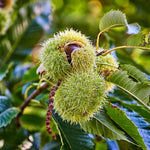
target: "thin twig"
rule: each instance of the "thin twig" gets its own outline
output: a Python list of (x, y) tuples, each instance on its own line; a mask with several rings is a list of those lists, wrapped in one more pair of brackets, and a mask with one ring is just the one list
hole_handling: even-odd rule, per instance
[(109, 50), (104, 50), (99, 53), (96, 54), (96, 56), (104, 55), (102, 56), (104, 56), (113, 51), (116, 50), (127, 48), (135, 48), (140, 49), (149, 50), (150, 52), (150, 48), (146, 47), (134, 46), (118, 46), (120, 47), (116, 47)]
[(113, 49), (108, 50), (100, 55), (103, 55), (104, 56), (113, 51), (116, 50), (127, 48), (133, 48), (140, 49), (149, 50), (150, 52), (150, 48), (146, 47), (134, 46), (118, 46), (120, 47), (111, 48)]
[(107, 50), (104, 50), (100, 52), (95, 55), (98, 56), (102, 55), (102, 54), (107, 52)]
[(99, 47), (99, 39), (102, 33), (101, 31), (97, 36), (96, 49), (97, 51)]
[(24, 110), (28, 105), (30, 103), (31, 99), (33, 99), (38, 95), (44, 90), (48, 88), (49, 85), (46, 83), (44, 83), (40, 88), (35, 90), (34, 92), (33, 90), (33, 94), (32, 92), (26, 100), (25, 98), (25, 100), (21, 106), (20, 107), (20, 111), (17, 116), (16, 119), (16, 123), (19, 128), (21, 125), (20, 118), (22, 115)]

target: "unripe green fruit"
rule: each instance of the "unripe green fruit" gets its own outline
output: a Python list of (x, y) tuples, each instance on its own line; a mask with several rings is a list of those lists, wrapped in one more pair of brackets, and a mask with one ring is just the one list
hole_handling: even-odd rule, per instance
[[(67, 30), (63, 32), (61, 32), (55, 35), (54, 38), (52, 38), (45, 42), (41, 51), (40, 56), (41, 63), (42, 63), (45, 69), (46, 74), (46, 77), (49, 77), (56, 80), (64, 78), (69, 73), (74, 70), (86, 70), (88, 67), (90, 71), (95, 61), (94, 59), (95, 57), (94, 51), (92, 47), (91, 45), (90, 47), (90, 41), (83, 35), (79, 32), (77, 32), (71, 29), (72, 30)], [(82, 57), (84, 54), (84, 56), (81, 60), (81, 58), (78, 54), (78, 53), (72, 56), (72, 52), (73, 54), (75, 50), (79, 50), (80, 52), (80, 48), (82, 53), (83, 51)], [(79, 64), (83, 64), (81, 68)], [(77, 69), (78, 65), (80, 67)], [(73, 58), (73, 62), (72, 64), (72, 60)], [(73, 67), (72, 65), (73, 63)]]
[(71, 69), (69, 64), (66, 60), (63, 54), (59, 51), (58, 50), (54, 51), (53, 49), (55, 41), (51, 39), (48, 44), (49, 45), (48, 49), (46, 46), (42, 51), (43, 51), (41, 54), (41, 61), (46, 70), (45, 71), (45, 76), (49, 78), (56, 79), (56, 80), (60, 78), (61, 78), (67, 74), (67, 72), (70, 72), (70, 68)]
[[(117, 61), (113, 56), (112, 54), (107, 54), (106, 56), (102, 56), (102, 55), (96, 57), (96, 64), (97, 68), (96, 68), (98, 73), (102, 75), (104, 75), (104, 72), (111, 71), (116, 71), (118, 67), (119, 66)], [(106, 81), (106, 92), (113, 91), (114, 87), (115, 86), (111, 83)], [(99, 49), (99, 53), (101, 51), (103, 51)]]
[(90, 45), (87, 46), (83, 48), (78, 49), (73, 52), (72, 51), (71, 57), (72, 55), (72, 66), (74, 71), (77, 72), (81, 71), (88, 72), (92, 72), (95, 65), (95, 49)]
[(1, 8), (0, 11), (0, 35), (4, 35), (6, 32), (9, 26), (10, 22), (10, 17), (8, 13), (9, 12), (3, 11)]
[(90, 73), (83, 72), (79, 73), (73, 73), (69, 76), (66, 79), (60, 86), (56, 92), (55, 95), (54, 100), (55, 98), (54, 105), (57, 113), (61, 115), (62, 119), (69, 121), (72, 123), (80, 123), (85, 121), (89, 119), (93, 116), (93, 114), (97, 112), (104, 102), (105, 92), (105, 85), (103, 77), (98, 75), (97, 73)]
[(71, 30), (66, 30), (63, 32), (59, 32), (58, 34), (54, 35), (54, 39), (58, 41), (61, 47), (62, 46), (63, 46), (67, 43), (71, 41), (79, 41), (80, 42), (85, 46), (90, 44), (90, 42), (86, 36), (82, 34), (81, 33), (81, 32), (74, 31), (73, 29), (69, 29)]

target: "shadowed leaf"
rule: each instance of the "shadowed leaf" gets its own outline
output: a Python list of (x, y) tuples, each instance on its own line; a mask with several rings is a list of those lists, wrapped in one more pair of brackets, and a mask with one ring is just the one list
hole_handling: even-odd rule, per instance
[(125, 114), (126, 113), (120, 110), (121, 109), (114, 107), (111, 103), (109, 106), (108, 102), (105, 106), (106, 112), (113, 121), (118, 125), (131, 137), (136, 141), (139, 146), (143, 148), (143, 150), (147, 150), (147, 149), (144, 143), (143, 139), (140, 135), (138, 129), (133, 122), (129, 119), (127, 117)]

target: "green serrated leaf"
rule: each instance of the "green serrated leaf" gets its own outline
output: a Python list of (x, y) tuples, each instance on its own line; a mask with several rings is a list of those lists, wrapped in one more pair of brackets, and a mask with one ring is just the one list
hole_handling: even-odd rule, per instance
[(94, 146), (92, 141), (91, 140), (91, 139), (88, 134), (81, 129), (79, 125), (72, 125), (69, 123), (65, 121), (61, 121), (63, 120), (55, 113), (53, 116), (53, 117), (57, 124), (63, 138), (64, 145), (63, 147), (64, 149), (77, 150), (89, 150), (93, 149), (93, 145)]
[(33, 66), (35, 67), (30, 68), (24, 75), (22, 79), (23, 83), (24, 82), (34, 81), (39, 79), (39, 75), (36, 74), (36, 69), (37, 71), (38, 66)]
[(146, 107), (146, 105), (145, 105), (149, 100), (150, 90), (150, 86), (145, 84), (134, 82), (131, 78), (130, 80), (129, 76), (126, 71), (117, 71), (115, 72), (111, 75), (109, 76), (108, 81), (111, 82), (125, 91), (131, 95), (135, 98)]
[(22, 128), (18, 129), (16, 126), (16, 120), (11, 120), (13, 121), (4, 128), (1, 128), (0, 137), (0, 139), (4, 140), (4, 144), (3, 147), (0, 148), (2, 150), (17, 150), (20, 144), (21, 145), (27, 138), (28, 140), (29, 134), (29, 133), (25, 130)]
[(119, 148), (119, 150), (144, 150), (142, 148), (136, 145), (134, 145), (125, 141), (117, 141), (117, 144)]
[(117, 106), (117, 108), (115, 107), (111, 104), (106, 103), (105, 107), (106, 111), (106, 112), (113, 121), (117, 124), (131, 137), (136, 141), (139, 146), (143, 148), (143, 150), (147, 150), (147, 149), (143, 140), (143, 139), (139, 133), (138, 129), (130, 119), (129, 120), (125, 114), (125, 112), (121, 111)]
[(134, 34), (128, 37), (127, 42), (126, 40), (126, 45), (129, 46), (141, 46), (149, 48), (150, 46), (149, 38), (149, 34), (145, 34), (142, 32), (137, 33), (139, 34)]
[(109, 101), (112, 102), (116, 102), (120, 104), (124, 107), (131, 110), (136, 112), (137, 114), (138, 112), (138, 115), (143, 117), (144, 120), (150, 123), (150, 119), (149, 115), (150, 117), (150, 112), (143, 107), (143, 106), (135, 104), (130, 104), (126, 103), (119, 99), (115, 97), (110, 97), (109, 95)]
[(128, 74), (130, 74), (128, 75), (132, 77), (139, 82), (148, 83), (150, 82), (150, 80), (148, 80), (146, 76), (138, 69), (134, 66), (127, 64), (123, 64), (125, 65), (121, 65), (122, 70), (127, 71)]
[(143, 72), (147, 74), (149, 74), (149, 72), (145, 70), (143, 66), (139, 65), (136, 61), (134, 61), (128, 52), (122, 49), (123, 50), (117, 51), (116, 52), (116, 53), (118, 60), (120, 63), (121, 64), (130, 64), (136, 67), (142, 71)]
[(137, 34), (134, 34), (130, 36), (129, 37), (127, 40), (127, 45), (130, 46), (143, 46), (144, 40), (144, 34), (141, 32)]
[(126, 26), (127, 24), (126, 16), (122, 13), (123, 12), (117, 11), (111, 10), (111, 11), (104, 15), (104, 16), (100, 21), (99, 27), (101, 32), (108, 31), (110, 28), (115, 27), (122, 26)]
[(8, 61), (12, 60), (13, 62), (15, 59), (15, 63), (18, 63), (26, 58), (30, 53), (33, 48), (37, 43), (41, 37), (41, 35), (43, 32), (43, 30), (41, 26), (35, 21), (36, 15), (34, 11), (33, 12), (33, 7), (29, 6), (24, 8), (23, 9), (24, 13), (21, 13), (19, 10), (19, 15), (18, 13), (17, 18), (14, 24), (10, 27), (5, 36), (0, 37), (0, 47), (1, 51), (0, 52), (0, 63), (3, 65), (1, 66), (5, 65)]
[(52, 138), (46, 130), (46, 127), (45, 127), (43, 128), (42, 129), (42, 130), (40, 134), (40, 149), (43, 149), (44, 146), (51, 141)]
[[(44, 149), (45, 150), (45, 148), (43, 148), (48, 142), (50, 145), (46, 148), (51, 149), (51, 145), (50, 147), (51, 143), (53, 145), (52, 143), (54, 143), (52, 142), (56, 140), (52, 140), (52, 136), (48, 133), (46, 129), (46, 125), (44, 126), (43, 127), (41, 130), (40, 138), (41, 136), (40, 141), (40, 149)], [(50, 125), (50, 126), (52, 130), (53, 134), (58, 135), (58, 131), (56, 125), (56, 124), (53, 118), (52, 119)], [(59, 142), (59, 150), (60, 150), (61, 144), (61, 143), (58, 136), (57, 137), (56, 143), (58, 144)]]
[(19, 112), (19, 110), (15, 108), (11, 107), (13, 108), (9, 108), (4, 111), (5, 112), (0, 113), (0, 128), (3, 127), (7, 126), (12, 120), (13, 119), (16, 117)]
[(4, 111), (12, 106), (11, 104), (11, 100), (9, 99), (5, 96), (0, 95), (0, 113)]
[(41, 130), (41, 129), (45, 124), (46, 110), (42, 108), (38, 107), (26, 107), (26, 109), (25, 109), (23, 114), (21, 118), (22, 126), (26, 129), (32, 131), (34, 131)]
[(0, 81), (2, 81), (6, 76), (9, 72), (12, 67), (13, 67), (13, 63), (9, 63), (9, 64), (4, 66), (0, 68)]
[(98, 113), (94, 115), (94, 117), (90, 120), (86, 122), (81, 124), (82, 128), (86, 131), (95, 135), (102, 136), (105, 138), (108, 138), (112, 140), (112, 139), (115, 140), (124, 140), (132, 143), (132, 142), (128, 140), (129, 139), (125, 136), (125, 132), (116, 127), (107, 114), (103, 112), (98, 112)]

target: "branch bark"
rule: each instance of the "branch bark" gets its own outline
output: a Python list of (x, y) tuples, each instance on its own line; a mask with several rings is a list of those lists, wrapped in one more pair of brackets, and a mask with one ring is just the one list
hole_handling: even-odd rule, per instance
[(21, 106), (20, 107), (20, 111), (17, 116), (16, 119), (16, 123), (17, 127), (20, 127), (21, 125), (20, 117), (22, 116), (24, 110), (28, 105), (30, 103), (31, 99), (33, 99), (38, 95), (44, 90), (48, 88), (49, 85), (46, 83), (44, 83), (40, 88), (35, 90), (34, 92), (33, 90), (33, 94), (32, 92), (26, 100), (25, 98), (25, 100)]
[(108, 51), (106, 50), (104, 50), (96, 54), (96, 56), (99, 56)]

